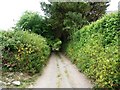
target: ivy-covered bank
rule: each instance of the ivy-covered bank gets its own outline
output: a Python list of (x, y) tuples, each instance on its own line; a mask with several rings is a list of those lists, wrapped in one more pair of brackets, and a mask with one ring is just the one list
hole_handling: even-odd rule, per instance
[(2, 70), (5, 71), (14, 71), (14, 72), (16, 71), (28, 73), (33, 74), (40, 72), (47, 62), (48, 60), (48, 58), (50, 54), (50, 49), (48, 45), (47, 44), (46, 39), (41, 36), (34, 33), (32, 33), (25, 31), (11, 31), (7, 32), (0, 32), (0, 41), (1, 39), (0, 45), (2, 52), (2, 67), (3, 65)]
[(79, 69), (79, 70), (83, 72), (95, 81), (95, 87), (103, 88), (107, 87), (108, 88), (119, 88), (120, 84), (120, 68), (119, 70), (120, 64), (120, 60), (118, 56), (118, 34), (120, 34), (119, 28), (118, 25), (120, 24), (119, 21), (118, 13), (114, 13), (112, 14), (106, 15), (100, 19), (93, 23), (84, 27), (78, 31), (72, 36), (72, 40), (67, 44), (66, 45), (65, 50), (66, 54), (70, 57), (72, 61)]

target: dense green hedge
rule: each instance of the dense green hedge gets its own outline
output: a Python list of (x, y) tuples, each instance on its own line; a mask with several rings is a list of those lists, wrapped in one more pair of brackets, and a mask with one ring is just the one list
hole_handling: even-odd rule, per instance
[(16, 71), (20, 71), (30, 73), (32, 74), (40, 72), (43, 67), (46, 63), (49, 55), (50, 53), (50, 49), (47, 44), (45, 39), (39, 35), (32, 33), (30, 33), (26, 31), (12, 31), (8, 32), (2, 32), (0, 33), (1, 35), (0, 39), (1, 41), (0, 46), (2, 46), (2, 58), (3, 70)]
[(102, 87), (112, 88), (116, 88), (120, 86), (120, 61), (118, 57), (118, 33), (120, 33), (118, 28), (119, 20), (118, 13), (114, 13), (114, 14), (105, 15), (104, 17), (97, 21), (89, 25), (84, 27), (80, 30), (75, 33), (72, 40), (66, 45), (65, 53), (72, 59), (72, 62), (76, 64), (79, 69), (95, 81), (95, 86), (97, 87), (104, 88)]

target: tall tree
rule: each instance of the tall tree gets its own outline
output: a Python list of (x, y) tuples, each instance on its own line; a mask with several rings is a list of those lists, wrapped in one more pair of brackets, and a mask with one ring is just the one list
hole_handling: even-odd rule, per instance
[(105, 14), (105, 11), (108, 5), (108, 3), (104, 2), (65, 2), (67, 3), (63, 2), (51, 2), (50, 4), (42, 3), (41, 4), (42, 9), (45, 13), (45, 14), (49, 20), (48, 19), (50, 26), (51, 24), (52, 30), (54, 33), (55, 37), (61, 38), (63, 40), (67, 40), (68, 36), (70, 36), (75, 31), (79, 29), (85, 25), (91, 23), (89, 22), (95, 21), (99, 18), (104, 14)]

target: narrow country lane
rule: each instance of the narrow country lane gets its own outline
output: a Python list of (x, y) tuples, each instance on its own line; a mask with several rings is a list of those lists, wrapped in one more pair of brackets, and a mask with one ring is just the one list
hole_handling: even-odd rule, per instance
[(46, 68), (45, 68), (43, 73), (34, 84), (34, 85), (29, 86), (29, 88), (92, 88), (93, 86), (89, 80), (81, 73), (78, 70), (70, 61), (61, 54), (57, 55), (53, 53), (50, 58), (50, 60)]

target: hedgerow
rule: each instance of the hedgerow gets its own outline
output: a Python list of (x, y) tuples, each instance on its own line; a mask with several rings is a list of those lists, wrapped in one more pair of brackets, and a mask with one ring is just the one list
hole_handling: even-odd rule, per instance
[(95, 87), (104, 88), (119, 88), (120, 84), (120, 71), (119, 69), (120, 65), (120, 61), (118, 55), (118, 35), (120, 32), (118, 28), (119, 20), (118, 13), (111, 13), (113, 14), (106, 15), (100, 19), (93, 23), (84, 27), (78, 31), (74, 33), (74, 34), (71, 41), (66, 45), (65, 51), (67, 55), (71, 58), (73, 63), (75, 63), (79, 70), (83, 72), (87, 75), (92, 79), (93, 79), (95, 83)]
[(0, 45), (2, 48), (2, 69), (6, 71), (17, 71), (24, 72), (32, 74), (40, 72), (45, 65), (46, 65), (47, 61), (48, 58), (50, 53), (50, 49), (46, 42), (46, 39), (39, 35), (25, 31), (10, 31), (8, 32), (1, 32), (1, 38), (0, 36), (1, 41)]

